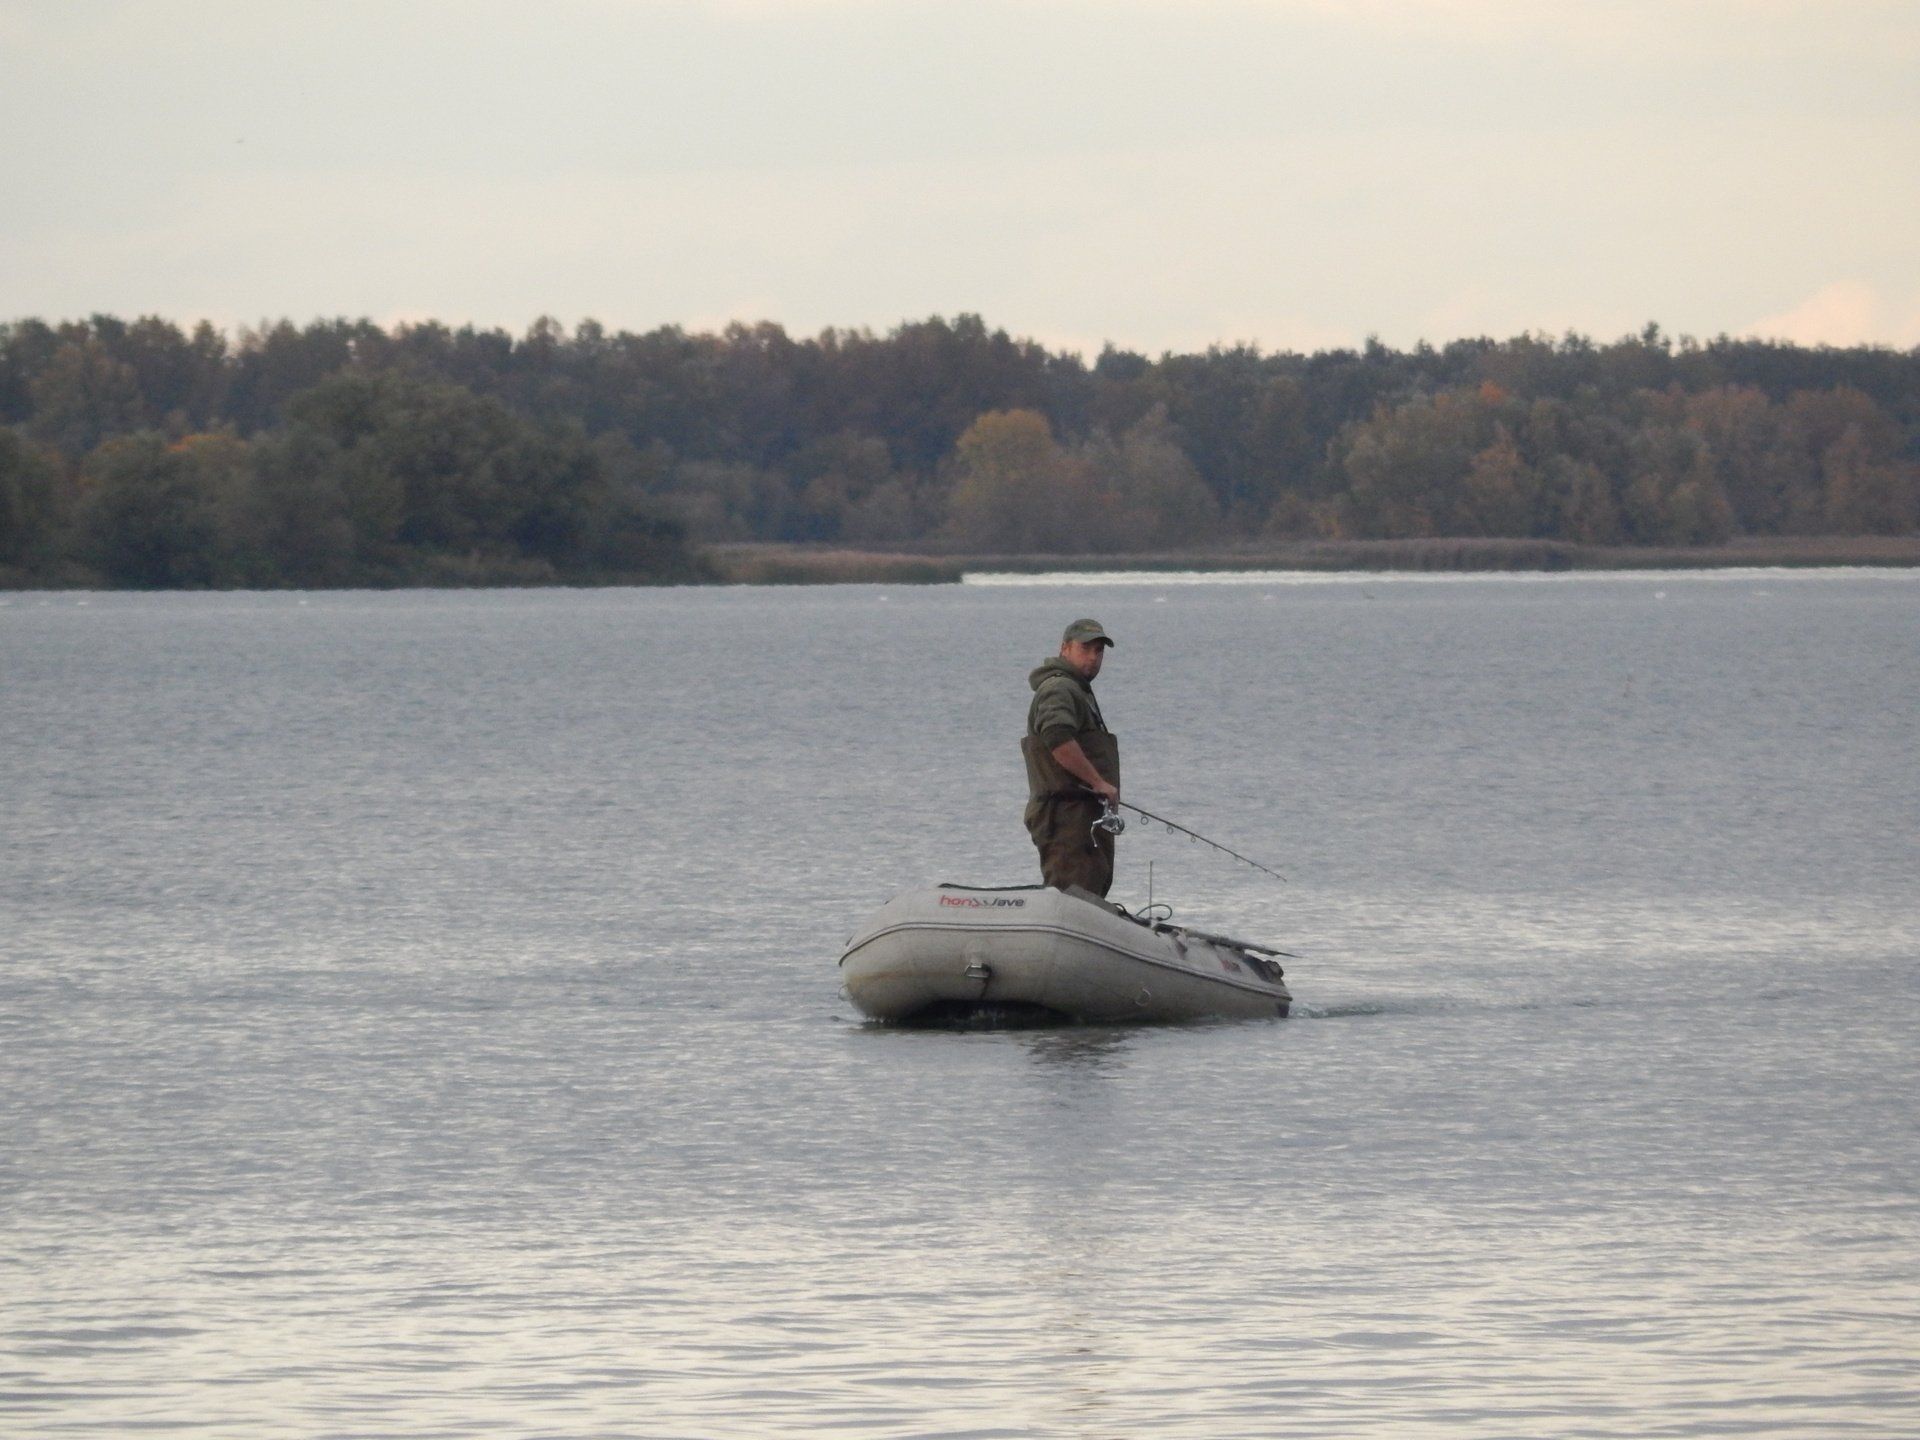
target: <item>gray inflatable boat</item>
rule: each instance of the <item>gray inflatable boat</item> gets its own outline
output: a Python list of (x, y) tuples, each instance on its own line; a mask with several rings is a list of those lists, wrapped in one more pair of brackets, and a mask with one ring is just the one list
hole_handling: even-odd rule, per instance
[(1139, 919), (1077, 887), (1064, 891), (1041, 886), (979, 888), (947, 884), (899, 895), (882, 907), (851, 939), (839, 962), (846, 996), (864, 1014), (878, 1020), (910, 1024), (1007, 1025), (1058, 1023), (1175, 1022), (1215, 1017), (1284, 1018), (1292, 1002), (1274, 948), (1148, 919)]

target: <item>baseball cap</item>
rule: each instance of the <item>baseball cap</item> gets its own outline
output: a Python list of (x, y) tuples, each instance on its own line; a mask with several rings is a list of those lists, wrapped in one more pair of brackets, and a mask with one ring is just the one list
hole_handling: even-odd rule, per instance
[(1076, 641), (1089, 643), (1098, 642), (1111, 646), (1116, 643), (1105, 631), (1102, 625), (1096, 619), (1084, 618), (1072, 622), (1066, 629), (1063, 636), (1063, 643)]

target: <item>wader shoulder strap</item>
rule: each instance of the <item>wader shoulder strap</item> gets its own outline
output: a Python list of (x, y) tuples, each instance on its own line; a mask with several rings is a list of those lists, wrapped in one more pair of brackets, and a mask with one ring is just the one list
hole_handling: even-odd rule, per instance
[(1084, 752), (1098, 773), (1111, 784), (1118, 786), (1120, 782), (1120, 762), (1118, 738), (1103, 728), (1097, 731), (1084, 733), (1077, 737)]

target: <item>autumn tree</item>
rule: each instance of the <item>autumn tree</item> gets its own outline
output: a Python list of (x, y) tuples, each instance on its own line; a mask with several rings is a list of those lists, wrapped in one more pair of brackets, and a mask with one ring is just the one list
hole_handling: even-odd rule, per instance
[(1838, 533), (1904, 534), (1920, 526), (1920, 465), (1880, 455), (1859, 426), (1848, 426), (1822, 456), (1821, 467), (1824, 480), (1824, 512), (1828, 527)]
[(1086, 549), (1089, 529), (1107, 529), (1105, 506), (1095, 507), (1092, 482), (1084, 462), (1060, 448), (1045, 417), (1029, 409), (982, 414), (959, 436), (951, 461), (947, 512), (943, 533), (948, 542), (967, 548), (1007, 553), (1070, 552)]
[(126, 433), (140, 426), (142, 405), (137, 377), (132, 367), (116, 358), (104, 342), (89, 338), (62, 343), (30, 385), (33, 408), (32, 431), (72, 456), (85, 455), (111, 436)]
[(1752, 533), (1776, 533), (1809, 511), (1811, 496), (1818, 491), (1818, 478), (1812, 457), (1797, 439), (1784, 433), (1784, 414), (1755, 386), (1717, 386), (1686, 398), (1683, 422), (1706, 442), (1715, 472), (1739, 528)]
[(1215, 537), (1221, 523), (1219, 504), (1179, 445), (1164, 409), (1157, 407), (1116, 440), (1100, 434), (1077, 452), (1093, 502), (1084, 518), (1086, 540), (1105, 550), (1121, 551), (1187, 547)]
[(1511, 433), (1503, 425), (1497, 426), (1493, 442), (1472, 456), (1461, 484), (1461, 497), (1458, 510), (1464, 533), (1505, 537), (1523, 537), (1535, 533), (1540, 519), (1539, 511), (1542, 487), (1540, 477), (1522, 456)]
[(1711, 451), (1704, 441), (1689, 429), (1652, 423), (1634, 437), (1631, 448), (1631, 473), (1622, 498), (1623, 517), (1629, 538), (1644, 544), (1712, 544), (1725, 540), (1733, 528), (1733, 514), (1713, 468)]
[(1548, 533), (1565, 539), (1587, 544), (1606, 545), (1619, 544), (1623, 537), (1620, 505), (1612, 481), (1598, 466), (1588, 460), (1557, 453), (1547, 465), (1544, 482), (1555, 516)]
[(1382, 406), (1369, 421), (1351, 428), (1339, 446), (1339, 467), (1347, 486), (1346, 502), (1359, 534), (1389, 538), (1442, 534), (1474, 457), (1492, 441), (1492, 427), (1484, 401), (1476, 394), (1451, 392), (1415, 399), (1397, 407)]

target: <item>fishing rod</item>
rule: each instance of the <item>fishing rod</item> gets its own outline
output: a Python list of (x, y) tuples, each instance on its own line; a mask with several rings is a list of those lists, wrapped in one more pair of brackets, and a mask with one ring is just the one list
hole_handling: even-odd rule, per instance
[(1174, 832), (1186, 835), (1190, 840), (1207, 846), (1285, 883), (1286, 876), (1186, 827), (1131, 803), (1118, 799), (1103, 802), (1103, 812), (1092, 828), (1117, 835), (1125, 829), (1125, 820), (1118, 812), (1118, 807), (1132, 811), (1148, 821), (1162, 825)]

